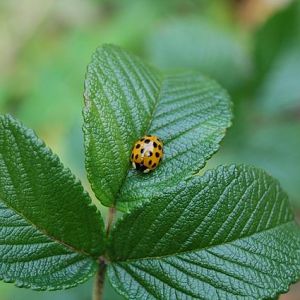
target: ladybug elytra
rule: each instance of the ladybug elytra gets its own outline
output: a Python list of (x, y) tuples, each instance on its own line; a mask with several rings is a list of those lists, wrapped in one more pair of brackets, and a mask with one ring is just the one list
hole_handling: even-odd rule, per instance
[(143, 172), (147, 173), (154, 169), (158, 166), (162, 159), (163, 155), (163, 144), (161, 140), (156, 136), (150, 135), (146, 135), (136, 142), (132, 150), (131, 157), (131, 161), (134, 168)]

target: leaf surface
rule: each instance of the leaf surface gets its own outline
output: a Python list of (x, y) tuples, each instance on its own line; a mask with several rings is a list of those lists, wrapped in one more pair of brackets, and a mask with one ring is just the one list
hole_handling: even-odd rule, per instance
[(110, 244), (111, 265), (108, 270), (109, 277), (114, 287), (128, 299), (256, 299), (271, 298), (287, 290), (289, 285), (300, 277), (299, 231), (289, 208), (286, 195), (275, 180), (260, 170), (244, 166), (221, 167), (216, 170), (207, 172), (203, 177), (195, 176), (174, 189), (166, 190), (166, 196), (137, 208), (118, 222), (112, 233)]
[[(229, 98), (227, 94), (217, 83), (196, 72), (183, 72), (176, 74), (165, 75), (141, 62), (138, 58), (117, 47), (107, 45), (98, 49), (94, 55), (88, 69), (85, 90), (85, 106), (84, 115), (85, 121), (84, 130), (85, 134), (86, 164), (89, 179), (96, 195), (104, 205), (111, 206), (116, 204), (119, 209), (126, 210), (146, 198), (149, 199), (160, 193), (163, 188), (176, 185), (181, 179), (198, 171), (218, 148), (227, 128), (230, 124), (231, 115)], [(153, 134), (158, 136), (163, 140), (165, 153), (164, 160), (157, 169), (149, 174), (142, 174), (130, 169), (130, 153), (135, 141), (146, 134)]]
[(102, 254), (104, 246), (103, 222), (99, 213), (84, 190), (80, 182), (76, 180), (69, 170), (64, 168), (57, 157), (36, 136), (32, 130), (27, 129), (12, 117), (6, 115), (0, 117), (0, 246), (0, 278), (10, 282), (15, 281), (18, 286), (30, 287), (36, 289), (59, 289), (73, 286), (85, 280), (94, 273), (96, 266), (95, 259)]

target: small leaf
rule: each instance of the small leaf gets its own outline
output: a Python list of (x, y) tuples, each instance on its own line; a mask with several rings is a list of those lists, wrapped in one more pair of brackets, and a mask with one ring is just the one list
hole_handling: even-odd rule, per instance
[(0, 278), (9, 282), (15, 281), (18, 286), (30, 287), (36, 289), (58, 289), (70, 287), (82, 282), (94, 273), (96, 266), (96, 259), (103, 251), (104, 245), (103, 222), (99, 213), (91, 203), (91, 200), (80, 184), (69, 171), (63, 167), (59, 160), (32, 131), (24, 127), (10, 116), (0, 116), (0, 257)]
[(271, 298), (287, 290), (289, 285), (300, 277), (300, 240), (299, 229), (294, 220), (288, 205), (287, 197), (275, 180), (262, 171), (244, 166), (230, 166), (207, 172), (203, 177), (195, 176), (173, 189), (167, 190), (164, 198), (158, 199), (135, 209), (118, 222), (112, 233), (109, 247), (110, 251), (111, 264), (108, 269), (108, 275), (114, 287), (128, 299), (256, 299)]
[[(181, 179), (198, 171), (218, 148), (227, 128), (230, 124), (231, 115), (229, 98), (226, 92), (214, 81), (194, 72), (165, 75), (144, 64), (136, 57), (114, 46), (103, 46), (96, 51), (89, 66), (87, 76), (85, 88), (85, 108), (84, 113), (85, 123), (84, 127), (86, 154), (86, 165), (90, 182), (96, 195), (104, 205), (110, 206), (116, 204), (119, 209), (125, 210), (141, 201), (145, 198), (149, 199), (167, 186), (176, 185)], [(130, 169), (130, 153), (134, 142), (145, 134), (153, 134), (158, 136), (164, 141), (165, 149), (165, 157), (160, 166), (153, 172), (146, 175)]]

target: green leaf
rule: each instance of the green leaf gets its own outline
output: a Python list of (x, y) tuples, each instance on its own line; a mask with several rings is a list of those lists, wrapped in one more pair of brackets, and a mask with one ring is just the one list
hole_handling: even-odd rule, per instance
[[(86, 166), (92, 187), (97, 197), (104, 205), (111, 206), (116, 204), (119, 209), (125, 210), (146, 198), (149, 199), (166, 187), (176, 185), (181, 179), (198, 171), (218, 148), (227, 128), (230, 124), (231, 115), (229, 98), (227, 94), (217, 83), (196, 72), (182, 72), (177, 74), (165, 75), (141, 62), (138, 58), (117, 47), (107, 45), (98, 49), (93, 56), (92, 61), (88, 69), (85, 87), (85, 108), (84, 113), (85, 123), (84, 127), (86, 155)], [(158, 136), (164, 141), (165, 149), (164, 160), (157, 169), (149, 174), (142, 174), (130, 168), (130, 154), (133, 143), (145, 134), (153, 134)]]
[(67, 288), (84, 281), (95, 272), (96, 264), (96, 258), (103, 253), (104, 244), (103, 223), (100, 215), (95, 206), (91, 204), (91, 200), (80, 184), (74, 177), (69, 170), (64, 168), (57, 157), (36, 136), (33, 131), (24, 127), (11, 117), (6, 115), (0, 117), (0, 256), (0, 279), (9, 282), (15, 282), (17, 286), (28, 287), (42, 290)]
[(187, 19), (175, 20), (167, 21), (154, 31), (147, 43), (147, 51), (150, 59), (154, 65), (164, 69), (185, 68), (200, 70), (216, 79), (222, 84), (228, 88), (233, 88), (240, 87), (243, 82), (249, 77), (252, 67), (249, 53), (246, 48), (239, 39), (237, 32), (228, 30), (224, 28), (224, 24), (220, 25), (203, 20)]
[(244, 121), (249, 116), (248, 112), (243, 121), (243, 125), (237, 124), (237, 128), (245, 127), (241, 132), (237, 131), (233, 134), (233, 130), (224, 145), (221, 152), (212, 159), (207, 167), (212, 168), (220, 164), (239, 163), (244, 163), (254, 165), (264, 169), (273, 176), (278, 179), (284, 189), (288, 193), (290, 202), (300, 208), (300, 187), (299, 183), (300, 173), (300, 139), (298, 138), (300, 131), (300, 123), (296, 121), (292, 122), (280, 121), (270, 121), (263, 126), (255, 121), (262, 116), (253, 115), (249, 120)]
[(206, 172), (203, 177), (195, 176), (173, 189), (166, 190), (165, 196), (135, 209), (118, 222), (112, 233), (109, 247), (111, 263), (108, 269), (108, 275), (114, 287), (128, 299), (258, 299), (273, 297), (280, 293), (287, 291), (289, 285), (300, 276), (300, 233), (289, 208), (286, 195), (275, 180), (262, 171), (250, 167), (234, 166), (220, 167), (216, 170)]

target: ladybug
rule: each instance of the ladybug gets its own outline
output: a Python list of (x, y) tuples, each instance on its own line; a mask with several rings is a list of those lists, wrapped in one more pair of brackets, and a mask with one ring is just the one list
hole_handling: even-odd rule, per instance
[(158, 166), (162, 159), (164, 153), (163, 148), (163, 144), (161, 140), (157, 136), (151, 135), (146, 135), (136, 142), (132, 150), (131, 157), (131, 161), (134, 168), (143, 172), (147, 173), (154, 169)]

